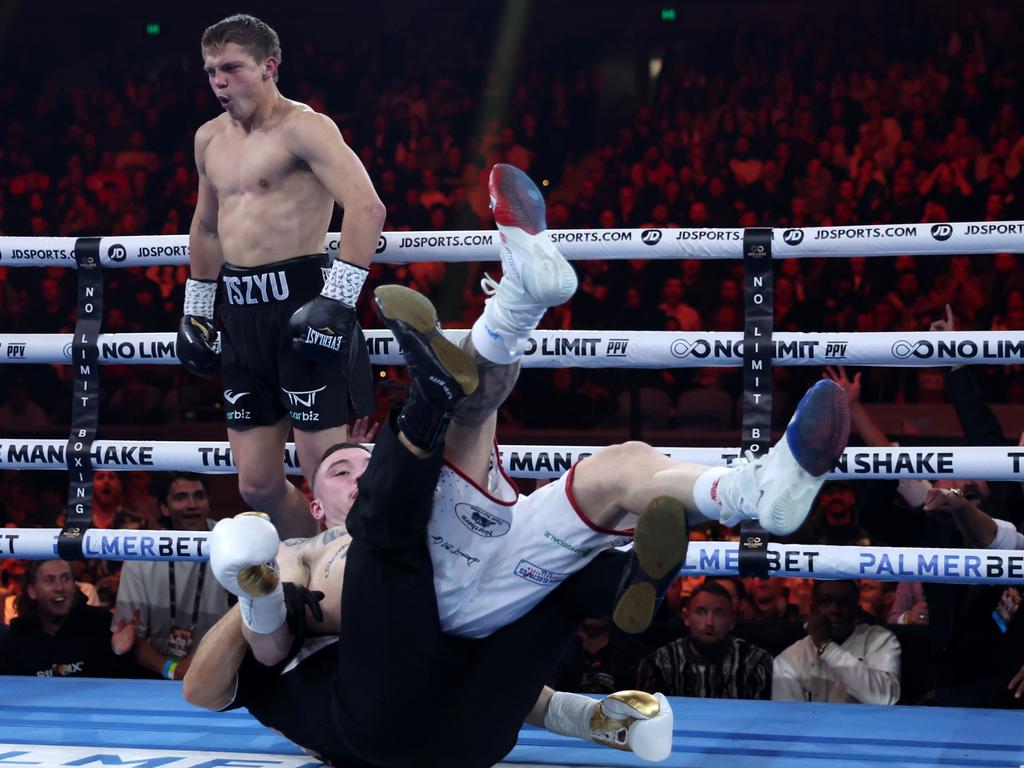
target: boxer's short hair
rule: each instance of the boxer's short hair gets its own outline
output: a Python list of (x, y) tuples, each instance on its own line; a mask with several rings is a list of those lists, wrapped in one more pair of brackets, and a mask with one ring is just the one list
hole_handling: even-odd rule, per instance
[[(204, 31), (200, 47), (204, 53), (209, 50), (219, 48), (229, 43), (234, 43), (242, 47), (255, 58), (257, 62), (262, 62), (272, 57), (279, 62), (283, 59), (280, 42), (277, 32), (262, 20), (247, 14), (235, 14), (213, 24)], [(276, 72), (273, 79), (278, 80)]]

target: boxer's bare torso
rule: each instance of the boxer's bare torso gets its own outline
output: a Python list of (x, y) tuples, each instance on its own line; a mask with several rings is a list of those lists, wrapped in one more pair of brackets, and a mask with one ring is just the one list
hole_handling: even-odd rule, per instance
[(384, 209), (360, 160), (345, 142), (335, 121), (304, 104), (286, 98), (276, 89), (277, 60), (257, 61), (244, 46), (231, 42), (204, 51), (204, 67), (214, 94), (225, 113), (203, 124), (196, 132), (194, 150), (199, 180), (196, 208), (189, 234), (191, 277), (201, 280), (215, 280), (223, 262), (245, 269), (325, 251), (325, 237), (336, 202), (345, 209), (339, 255), (345, 262), (368, 267), (383, 223)]
[(301, 255), (323, 252), (325, 237), (334, 207), (334, 197), (323, 185), (303, 158), (308, 133), (315, 122), (329, 120), (303, 104), (280, 97), (268, 121), (255, 130), (247, 131), (225, 113), (203, 125), (196, 135), (196, 160), (200, 175), (204, 177), (212, 194), (213, 222), (225, 261), (235, 266), (254, 267)]
[(353, 540), (344, 528), (336, 527), (311, 538), (288, 539), (281, 544), (278, 555), (278, 562), (282, 580), (306, 584), (310, 590), (323, 592), (325, 596), (320, 604), (324, 618), (323, 622), (312, 621), (307, 613), (308, 626), (311, 634), (336, 634), (340, 632), (341, 594), (347, 552)]

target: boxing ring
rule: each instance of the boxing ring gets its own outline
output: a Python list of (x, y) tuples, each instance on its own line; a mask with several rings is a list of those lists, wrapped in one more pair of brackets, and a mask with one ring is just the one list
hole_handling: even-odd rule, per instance
[[(951, 766), (957, 768), (1017, 768), (1024, 760), (1019, 737), (1019, 713), (931, 708), (734, 701), (674, 698), (673, 753), (662, 765), (672, 768), (764, 768), (801, 766), (819, 768)], [(133, 680), (0, 678), (4, 703), (0, 705), (0, 766), (74, 766), (129, 765), (145, 768), (311, 768), (320, 764), (242, 711), (210, 713), (189, 706), (182, 700), (179, 682)], [(501, 765), (604, 766), (651, 766), (626, 753), (526, 726), (521, 732), (517, 746)]]
[[(645, 368), (743, 366), (745, 406), (742, 446), (715, 448), (659, 447), (674, 459), (727, 466), (745, 450), (763, 450), (770, 435), (770, 376), (761, 375), (773, 365), (933, 366), (1024, 363), (1024, 332), (870, 333), (772, 333), (770, 263), (777, 258), (1024, 252), (1024, 221), (760, 230), (720, 229), (562, 230), (551, 235), (568, 259), (744, 259), (748, 267), (745, 332), (542, 331), (535, 333), (524, 359), (525, 367)], [(105, 268), (187, 264), (187, 236), (76, 238), (0, 237), (0, 264), (7, 266), (63, 266), (79, 268), (79, 324), (74, 334), (0, 334), (0, 361), (15, 364), (71, 364), (75, 373), (75, 411), (67, 441), (0, 437), (0, 470), (69, 469), (69, 524), (65, 529), (0, 529), (0, 556), (39, 559), (65, 554), (67, 534), (74, 533), (74, 552), (82, 556), (126, 560), (205, 560), (207, 534), (166, 531), (71, 530), (75, 511), (89, 507), (91, 470), (175, 470), (226, 474), (235, 471), (227, 442), (95, 441), (99, 364), (177, 364), (174, 333), (101, 334), (102, 272)], [(1013, 711), (674, 699), (675, 725), (672, 756), (663, 765), (742, 768), (749, 766), (1024, 766), (1024, 747)], [(243, 713), (208, 714), (184, 704), (177, 684), (158, 681), (0, 678), (0, 765), (303, 766), (318, 764)], [(786, 545), (759, 540), (760, 550), (760, 567), (773, 576), (1007, 584), (1024, 584), (1024, 551)], [(851, 478), (964, 478), (1021, 481), (1024, 450), (1005, 446), (848, 448), (831, 476)], [(376, 262), (497, 261), (497, 232), (384, 233), (378, 242)], [(503, 765), (641, 765), (634, 756), (524, 726), (518, 744)], [(511, 477), (551, 478), (601, 447), (504, 445), (503, 459)], [(744, 571), (738, 542), (693, 542), (680, 574), (733, 575)], [(373, 364), (401, 364), (398, 348), (389, 331), (368, 330), (367, 342)], [(283, 458), (287, 473), (300, 474), (293, 445), (288, 445)], [(337, 233), (325, 241), (327, 252), (337, 255)], [(455, 341), (468, 331), (445, 331)]]

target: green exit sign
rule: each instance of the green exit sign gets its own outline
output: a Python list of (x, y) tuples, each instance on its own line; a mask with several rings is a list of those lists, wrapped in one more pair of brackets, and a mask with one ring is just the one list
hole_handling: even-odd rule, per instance
[(661, 20), (665, 22), (672, 22), (676, 21), (677, 17), (677, 13), (676, 8), (672, 7), (663, 7), (661, 10)]
[(159, 36), (161, 29), (159, 22), (151, 22), (146, 24), (146, 34), (149, 36)]

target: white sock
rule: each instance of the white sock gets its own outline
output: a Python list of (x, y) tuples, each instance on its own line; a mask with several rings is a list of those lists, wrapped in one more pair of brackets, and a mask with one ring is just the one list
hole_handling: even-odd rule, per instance
[(589, 739), (591, 735), (590, 721), (598, 701), (580, 694), (561, 692), (556, 692), (550, 700), (544, 719), (544, 725), (546, 729), (554, 733), (584, 739)]
[(718, 481), (733, 470), (728, 467), (711, 467), (698, 476), (694, 484), (693, 491), (694, 500), (700, 513), (711, 520), (717, 521), (722, 517), (723, 505), (717, 492), (718, 488)]
[(499, 364), (509, 364), (515, 362), (520, 356), (511, 354), (506, 345), (504, 337), (496, 333), (487, 326), (485, 310), (475, 322), (471, 331), (471, 337), (475, 351), (491, 362)]

